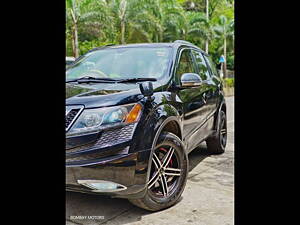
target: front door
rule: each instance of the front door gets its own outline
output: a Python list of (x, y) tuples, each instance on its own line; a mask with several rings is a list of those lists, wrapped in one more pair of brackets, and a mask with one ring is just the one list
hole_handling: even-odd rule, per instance
[(208, 94), (206, 95), (207, 99), (207, 103), (209, 108), (209, 113), (208, 117), (211, 117), (216, 112), (218, 104), (219, 98), (220, 100), (220, 95), (221, 81), (216, 68), (210, 56), (203, 54), (203, 56), (208, 66), (210, 72), (210, 76), (211, 78), (209, 80), (210, 90)]
[(212, 116), (215, 111), (216, 107), (216, 94), (218, 91), (218, 89), (212, 77), (211, 71), (203, 55), (200, 51), (196, 50), (192, 50), (192, 54), (193, 54), (198, 72), (203, 81), (202, 85), (205, 90), (204, 94), (204, 98), (206, 102), (205, 112), (203, 112), (205, 115), (206, 119), (208, 119)]
[[(206, 116), (206, 102), (204, 96), (207, 88), (204, 84), (198, 87), (186, 88), (178, 90), (178, 98), (182, 101), (183, 109), (183, 138), (187, 145), (187, 149), (190, 151), (199, 144), (200, 140), (204, 138), (203, 134), (198, 132), (201, 126), (204, 124)], [(187, 73), (198, 73), (197, 67), (193, 60), (191, 49), (180, 49), (179, 59), (176, 67), (175, 74), (175, 82), (179, 85), (181, 85), (180, 81), (182, 74)]]

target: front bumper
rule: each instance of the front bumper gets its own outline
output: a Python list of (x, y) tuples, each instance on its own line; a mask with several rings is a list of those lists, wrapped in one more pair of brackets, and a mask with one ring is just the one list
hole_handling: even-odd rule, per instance
[[(70, 163), (66, 163), (66, 190), (71, 191), (96, 194), (109, 195), (113, 197), (138, 198), (144, 195), (146, 188), (148, 165), (151, 149), (146, 149), (148, 150), (139, 151), (129, 154), (123, 154), (96, 159), (85, 160), (84, 162)], [(100, 180), (109, 181), (126, 186), (125, 190), (114, 192), (94, 192), (93, 189), (86, 187), (78, 183), (78, 180)]]
[[(102, 130), (97, 133), (77, 136), (66, 136), (66, 190), (87, 193), (107, 195), (114, 197), (137, 198), (142, 197), (146, 190), (148, 167), (152, 144), (152, 139), (148, 130), (144, 130), (144, 124), (142, 122), (119, 126)], [(117, 183), (127, 188), (111, 192), (106, 192), (102, 190), (96, 193), (91, 187), (87, 187), (80, 182), (89, 180), (96, 181), (105, 181)], [(143, 114), (140, 121), (145, 121), (144, 116)]]

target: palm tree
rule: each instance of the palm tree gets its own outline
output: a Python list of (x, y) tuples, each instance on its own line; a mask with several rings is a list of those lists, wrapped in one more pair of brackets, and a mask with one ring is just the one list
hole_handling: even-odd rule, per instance
[(177, 17), (180, 16), (182, 9), (176, 0), (146, 0), (142, 1), (135, 1), (135, 4), (131, 3), (131, 10), (129, 14), (130, 21), (129, 28), (131, 34), (130, 39), (132, 34), (140, 34), (143, 38), (149, 42), (161, 42), (165, 41), (169, 39), (168, 35), (170, 34), (170, 28), (177, 27)]
[(204, 39), (205, 41), (205, 50), (208, 54), (209, 48), (209, 43), (214, 37), (215, 36), (214, 29), (212, 22), (207, 20), (207, 16), (203, 13), (197, 12), (198, 13), (192, 12), (194, 13), (190, 13), (189, 19), (189, 28), (188, 35), (189, 33), (189, 38), (193, 40), (200, 40), (200, 44)]
[[(208, 25), (209, 23), (209, 0), (206, 0), (206, 21)], [(209, 46), (208, 39), (206, 39), (205, 48), (206, 53), (208, 53), (208, 49), (209, 47), (208, 44)]]
[(121, 23), (121, 43), (124, 44), (125, 44), (125, 27), (126, 23), (125, 25), (125, 19), (126, 11), (127, 1), (125, 0), (121, 0), (120, 5), (119, 12), (119, 16)]
[(71, 31), (72, 43), (73, 55), (76, 59), (79, 55), (79, 44), (78, 31), (80, 24), (85, 25), (93, 23), (98, 25), (100, 28), (99, 21), (103, 24), (109, 19), (109, 15), (107, 13), (107, 7), (105, 1), (83, 0), (66, 0), (67, 12), (67, 26)]
[(72, 21), (72, 28), (71, 26), (72, 34), (72, 39), (73, 55), (74, 57), (78, 57), (79, 56), (78, 43), (78, 17), (76, 11), (77, 13), (77, 8), (76, 1), (74, 0), (67, 0), (67, 22), (68, 24), (68, 18), (70, 18), (69, 20)]
[(219, 18), (218, 24), (214, 29), (216, 33), (223, 42), (223, 47), (222, 45), (224, 58), (225, 59), (224, 68), (225, 68), (224, 73), (224, 77), (226, 77), (226, 68), (227, 44), (227, 40), (229, 39), (233, 40), (234, 36), (234, 20), (228, 20), (225, 16), (221, 15)]
[(139, 2), (140, 1), (134, 0), (110, 0), (112, 1), (108, 1), (108, 6), (111, 12), (112, 18), (113, 19), (109, 22), (117, 29), (117, 35), (119, 36), (118, 41), (122, 44), (126, 44), (126, 37), (128, 32), (129, 20), (131, 23), (132, 17), (132, 13), (135, 9)]
[[(212, 0), (198, 1), (172, 0), (66, 0), (67, 6), (67, 18), (66, 37), (68, 41), (68, 49), (73, 52), (73, 56), (78, 57), (81, 51), (107, 43), (121, 43), (123, 44), (135, 42), (169, 42), (178, 39), (182, 39), (190, 41), (202, 47), (216, 58), (220, 53), (214, 53), (220, 49), (220, 47), (225, 57), (232, 53), (233, 45), (233, 22), (228, 18), (232, 18), (232, 4), (226, 3), (230, 0)], [(193, 9), (184, 7), (183, 2), (195, 2), (195, 6)], [(227, 15), (222, 17), (218, 15)]]

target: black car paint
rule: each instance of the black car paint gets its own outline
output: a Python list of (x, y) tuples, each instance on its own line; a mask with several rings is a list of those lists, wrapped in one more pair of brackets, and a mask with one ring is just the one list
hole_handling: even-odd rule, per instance
[[(82, 179), (108, 180), (125, 185), (127, 189), (123, 191), (111, 193), (101, 193), (116, 197), (135, 198), (139, 198), (145, 193), (147, 180), (149, 176), (149, 168), (151, 156), (151, 150), (154, 146), (157, 138), (166, 125), (172, 121), (178, 128), (178, 135), (185, 145), (186, 155), (216, 131), (218, 114), (219, 110), (225, 106), (224, 94), (222, 90), (222, 84), (218, 76), (211, 74), (211, 78), (203, 83), (200, 87), (183, 89), (175, 85), (174, 80), (176, 66), (179, 56), (180, 50), (183, 48), (195, 49), (195, 46), (181, 43), (175, 43), (171, 44), (146, 44), (146, 46), (165, 45), (173, 47), (172, 55), (169, 62), (168, 75), (157, 81), (153, 82), (154, 90), (152, 101), (147, 101), (145, 97), (140, 92), (138, 83), (112, 83), (82, 84), (70, 83), (66, 84), (66, 105), (84, 105), (85, 108), (93, 108), (113, 106), (139, 102), (143, 107), (143, 111), (140, 119), (136, 126), (132, 139), (127, 142), (104, 148), (90, 148), (89, 145), (97, 140), (103, 131), (92, 134), (75, 137), (66, 137), (66, 149), (81, 149), (77, 152), (66, 152), (66, 158), (75, 157), (81, 155), (87, 155), (99, 152), (111, 152), (113, 156), (105, 156), (104, 158), (70, 162), (66, 162), (66, 189), (68, 190), (88, 193), (92, 192), (87, 188), (77, 184), (77, 180)], [(119, 150), (124, 148), (129, 145), (129, 151), (125, 154), (113, 154)], [(126, 46), (113, 46), (108, 48), (125, 47), (130, 47), (131, 45)]]

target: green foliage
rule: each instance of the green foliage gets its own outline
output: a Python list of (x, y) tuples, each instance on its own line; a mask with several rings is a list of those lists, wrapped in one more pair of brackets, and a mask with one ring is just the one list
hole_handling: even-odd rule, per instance
[(224, 53), (224, 39), (226, 39), (226, 55), (228, 68), (233, 69), (234, 67), (234, 8), (234, 2), (227, 0), (209, 0), (209, 21), (206, 17), (206, 0), (66, 0), (67, 11), (66, 16), (66, 55), (75, 55), (76, 41), (77, 39), (79, 55), (83, 54), (92, 48), (111, 43), (119, 44), (126, 43), (161, 42), (172, 42), (178, 39), (190, 41), (204, 50), (205, 50), (205, 42), (208, 41), (209, 47), (208, 51), (215, 63), (218, 63), (219, 57)]
[(234, 70), (234, 55), (233, 54), (228, 56), (227, 57), (227, 68), (230, 70)]
[(95, 46), (99, 47), (109, 44), (115, 44), (111, 42), (103, 42), (100, 40), (95, 39), (95, 40), (90, 41), (86, 41), (86, 40), (82, 42), (81, 41), (80, 47), (80, 51), (81, 55), (84, 54), (90, 50), (94, 48), (95, 48)]
[(234, 87), (234, 78), (224, 78), (223, 81), (225, 87), (230, 87), (228, 88)]

